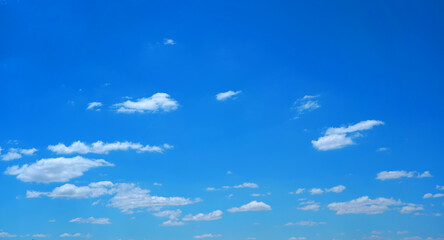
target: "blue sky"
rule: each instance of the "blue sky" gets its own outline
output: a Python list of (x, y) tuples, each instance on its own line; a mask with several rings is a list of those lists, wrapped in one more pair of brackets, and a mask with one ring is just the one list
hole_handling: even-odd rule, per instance
[(23, 239), (108, 239), (161, 240), (192, 239), (289, 240), (362, 239), (435, 240), (444, 239), (444, 189), (442, 136), (444, 75), (443, 58), (444, 3), (440, 1), (58, 1), (32, 1), (2, 0), (0, 4), (0, 163), (0, 238)]

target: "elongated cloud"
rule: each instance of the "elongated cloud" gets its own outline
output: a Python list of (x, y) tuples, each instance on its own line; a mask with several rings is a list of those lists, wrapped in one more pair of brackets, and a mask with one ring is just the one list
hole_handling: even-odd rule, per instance
[(172, 210), (167, 210), (159, 212), (152, 214), (158, 217), (167, 217), (170, 219), (162, 223), (162, 226), (179, 226), (184, 225), (184, 222), (180, 221), (179, 222), (179, 217), (182, 213), (180, 209), (178, 209), (174, 211)]
[(312, 140), (312, 144), (316, 149), (324, 151), (328, 150), (339, 149), (349, 145), (355, 144), (353, 138), (360, 135), (355, 135), (351, 136), (350, 134), (352, 133), (370, 129), (376, 126), (385, 124), (384, 122), (376, 120), (366, 120), (353, 125), (349, 125), (348, 127), (344, 127), (334, 128), (332, 127), (327, 129), (324, 136), (321, 137), (316, 140)]
[(196, 239), (211, 238), (221, 237), (223, 235), (219, 234), (205, 234), (201, 235), (197, 235), (193, 237)]
[(104, 105), (100, 102), (92, 102), (88, 103), (88, 105), (87, 110), (91, 110), (96, 109), (98, 111), (99, 111), (101, 106), (102, 106)]
[(128, 100), (124, 102), (120, 103), (114, 104), (115, 109), (116, 107), (118, 113), (155, 113), (161, 111), (165, 112), (169, 112), (177, 109), (179, 106), (178, 102), (170, 97), (170, 95), (166, 93), (157, 93), (147, 98), (141, 98), (136, 101)]
[(233, 213), (236, 212), (256, 211), (270, 211), (271, 209), (271, 207), (270, 206), (263, 202), (262, 202), (253, 201), (249, 203), (241, 206), (242, 207), (234, 207), (227, 210), (228, 211)]
[(108, 166), (114, 166), (114, 165), (102, 159), (97, 160), (84, 158), (79, 156), (67, 158), (62, 157), (58, 158), (52, 158), (42, 159), (30, 165), (26, 164), (21, 166), (15, 165), (7, 168), (5, 172), (6, 175), (16, 175), (19, 180), (26, 182), (39, 182), (43, 183), (60, 182), (66, 182), (73, 178), (81, 176), (87, 171), (92, 168)]
[(222, 188), (209, 187), (205, 189), (208, 191), (215, 191), (225, 189), (230, 189), (234, 188), (234, 189), (251, 188), (259, 188), (258, 184), (249, 182), (245, 182), (243, 183), (238, 185), (230, 186), (222, 186)]
[(49, 150), (58, 154), (86, 154), (90, 153), (101, 154), (107, 154), (112, 151), (119, 151), (135, 150), (140, 153), (145, 152), (162, 152), (166, 149), (170, 149), (174, 147), (168, 144), (164, 144), (161, 146), (157, 146), (143, 145), (139, 143), (135, 143), (127, 141), (123, 142), (103, 143), (105, 142), (99, 141), (95, 142), (91, 144), (86, 144), (80, 141), (77, 141), (68, 146), (62, 143), (55, 145), (49, 145), (48, 148)]
[(317, 225), (326, 224), (325, 222), (321, 222), (307, 221), (301, 221), (293, 223), (291, 222), (284, 225), (287, 226), (296, 226), (294, 225), (303, 226), (313, 226)]
[(92, 217), (86, 218), (82, 218), (78, 217), (80, 218), (75, 218), (69, 221), (69, 222), (78, 223), (82, 223), (99, 224), (111, 224), (111, 223), (108, 218), (96, 218)]
[(194, 215), (188, 215), (184, 216), (183, 221), (211, 221), (221, 219), (222, 217), (223, 212), (221, 210), (217, 210), (207, 214), (201, 213), (198, 214), (193, 216)]
[(297, 100), (293, 103), (293, 110), (294, 108), (297, 112), (297, 116), (293, 118), (295, 118), (296, 119), (306, 112), (312, 111), (321, 107), (318, 100), (317, 100), (319, 97), (319, 95), (313, 96), (307, 95)]
[(41, 196), (47, 196), (53, 198), (72, 198), (76, 199), (89, 198), (95, 198), (99, 197), (103, 195), (108, 195), (116, 193), (115, 184), (109, 181), (102, 181), (100, 182), (93, 182), (86, 186), (81, 186), (79, 187), (75, 185), (71, 184), (65, 184), (56, 188), (50, 192), (44, 192), (32, 191), (28, 190), (26, 196), (28, 198), (37, 198)]
[(408, 172), (403, 170), (401, 171), (383, 171), (378, 173), (376, 179), (381, 180), (389, 180), (403, 178), (423, 178), (432, 177), (432, 176), (429, 171), (426, 171), (422, 173), (419, 173), (415, 171), (410, 171)]
[(229, 90), (231, 91), (223, 92), (216, 94), (216, 99), (219, 101), (223, 101), (233, 97), (241, 93), (241, 91), (235, 91)]
[(423, 210), (422, 206), (420, 205), (409, 203), (404, 203), (399, 200), (395, 200), (392, 198), (384, 198), (382, 197), (374, 199), (370, 199), (368, 196), (364, 196), (347, 202), (338, 202), (330, 203), (327, 207), (331, 210), (336, 211), (336, 214), (340, 215), (345, 214), (370, 214), (368, 215), (376, 214), (380, 214), (386, 211), (391, 209), (391, 207), (402, 206), (400, 213), (408, 213)]

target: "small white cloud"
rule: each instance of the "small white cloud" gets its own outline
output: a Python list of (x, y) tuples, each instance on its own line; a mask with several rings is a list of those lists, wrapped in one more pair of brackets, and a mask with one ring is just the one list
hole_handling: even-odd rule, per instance
[(246, 182), (245, 183), (238, 185), (232, 187), (234, 188), (258, 188), (258, 185), (255, 183), (250, 183)]
[(87, 110), (91, 110), (96, 109), (98, 111), (99, 111), (101, 106), (102, 106), (104, 105), (100, 102), (92, 102), (88, 103), (88, 105)]
[(234, 207), (227, 210), (228, 211), (233, 213), (236, 212), (256, 211), (267, 211), (271, 210), (271, 207), (263, 202), (261, 202), (253, 201), (249, 203), (241, 206), (242, 207)]
[(310, 190), (310, 192), (312, 195), (321, 194), (324, 192), (322, 189), (318, 188), (314, 188)]
[(444, 186), (436, 185), (436, 189), (437, 189), (441, 191), (443, 191), (444, 190)]
[[(18, 159), (22, 158), (22, 155), (26, 155), (30, 156), (34, 154), (37, 150), (36, 148), (25, 149), (17, 148), (10, 148), (7, 154), (1, 155), (1, 159), (4, 161), (9, 161)], [(1, 154), (1, 150), (0, 152)]]
[(428, 193), (423, 196), (424, 199), (431, 198), (437, 198), (444, 197), (444, 194), (440, 193), (432, 194), (433, 193)]
[(287, 240), (307, 240), (307, 238), (305, 237), (291, 237)]
[(219, 101), (223, 101), (233, 97), (234, 96), (235, 96), (241, 93), (240, 89), (239, 91), (235, 91), (229, 90), (231, 91), (223, 92), (216, 94), (216, 99)]
[(49, 235), (45, 234), (32, 234), (32, 237), (35, 238), (44, 238), (49, 237)]
[(314, 204), (308, 204), (302, 207), (299, 207), (298, 209), (306, 211), (318, 211), (320, 207), (321, 206), (317, 203), (312, 203)]
[(144, 113), (148, 112), (153, 113), (161, 111), (165, 112), (169, 112), (177, 109), (179, 106), (178, 102), (170, 97), (170, 95), (166, 93), (157, 93), (147, 98), (141, 98), (135, 101), (128, 100), (124, 102), (115, 104), (113, 105), (117, 110), (118, 113)]
[[(163, 146), (157, 146), (143, 145), (139, 143), (135, 143), (127, 141), (123, 142), (104, 143), (103, 141), (98, 141), (91, 144), (86, 144), (80, 141), (77, 141), (68, 146), (62, 143), (59, 143), (55, 145), (49, 145), (47, 149), (58, 154), (86, 154), (90, 153), (101, 154), (107, 154), (111, 151), (119, 151), (135, 150), (140, 153), (147, 152), (158, 152), (160, 153), (164, 151), (164, 149), (171, 149), (172, 147), (171, 145), (165, 144)], [(167, 145), (167, 147), (164, 146)]]
[(400, 211), (400, 213), (405, 214), (418, 211), (424, 210), (423, 206), (421, 205), (409, 203), (410, 204), (406, 204), (408, 205), (402, 207)]
[(408, 171), (410, 172), (405, 171), (401, 170), (403, 171), (383, 171), (378, 173), (376, 179), (381, 180), (387, 180), (403, 178), (414, 178), (412, 177), (421, 178), (432, 177), (432, 176), (429, 171), (426, 171), (422, 173), (418, 173), (415, 171)]
[(69, 222), (78, 223), (83, 223), (100, 224), (111, 224), (111, 223), (108, 218), (93, 218), (95, 217), (84, 218), (78, 217), (80, 218), (75, 218), (69, 221)]
[(260, 194), (258, 193), (254, 193), (250, 194), (250, 196), (257, 197), (259, 197), (268, 196), (272, 194), (269, 192), (267, 193)]
[(167, 217), (170, 219), (162, 223), (162, 226), (181, 226), (185, 224), (179, 220), (179, 217), (182, 213), (180, 209), (176, 209), (178, 210), (168, 210), (159, 212), (152, 214), (158, 217)]
[(348, 127), (342, 127), (336, 128), (332, 127), (328, 128), (324, 135), (316, 140), (312, 140), (312, 143), (315, 148), (323, 151), (343, 148), (343, 147), (354, 144), (353, 138), (361, 135), (350, 135), (350, 133), (359, 132), (359, 131), (368, 130), (376, 126), (385, 124), (384, 122), (376, 120), (366, 120), (353, 125), (349, 125)]
[(43, 196), (47, 196), (53, 198), (72, 198), (76, 199), (89, 198), (95, 198), (103, 195), (107, 195), (115, 193), (115, 184), (109, 181), (102, 181), (100, 182), (93, 182), (86, 186), (81, 186), (79, 187), (75, 185), (71, 184), (65, 184), (61, 186), (57, 187), (51, 192), (44, 192), (32, 191), (28, 190), (26, 194), (26, 198), (37, 198)]
[(381, 147), (376, 150), (380, 152), (384, 151), (388, 151), (390, 149), (385, 147)]
[(185, 221), (211, 221), (221, 219), (222, 217), (223, 212), (221, 210), (217, 210), (207, 214), (201, 213), (198, 214), (193, 216), (193, 215), (190, 214), (183, 217), (182, 220)]
[(299, 188), (294, 192), (289, 192), (289, 194), (300, 194), (304, 192), (305, 190), (305, 188)]
[(408, 203), (404, 203), (399, 200), (395, 200), (392, 198), (384, 198), (382, 197), (374, 199), (370, 199), (368, 196), (364, 196), (347, 202), (338, 202), (330, 203), (328, 206), (330, 210), (336, 211), (336, 214), (340, 215), (345, 214), (380, 214), (388, 210), (392, 207), (399, 206), (403, 206), (400, 211), (402, 213), (410, 213), (410, 212), (423, 210), (422, 206), (416, 204)]
[(0, 238), (12, 238), (17, 237), (17, 235), (8, 233), (9, 232), (0, 232)]
[(338, 185), (338, 186), (333, 187), (329, 189), (325, 189), (326, 192), (330, 192), (339, 193), (343, 192), (346, 188), (346, 187), (342, 185)]
[(71, 238), (91, 238), (92, 235), (90, 234), (86, 234), (76, 233), (72, 234), (68, 233), (64, 233), (60, 235), (59, 236), (59, 237), (64, 238), (66, 237)]
[(295, 119), (299, 118), (300, 116), (306, 112), (315, 110), (316, 109), (320, 108), (320, 105), (318, 100), (316, 99), (320, 97), (318, 96), (320, 95), (312, 96), (307, 95), (297, 100), (293, 103), (293, 109), (297, 110), (298, 113)]
[(110, 166), (114, 166), (114, 165), (102, 159), (97, 160), (84, 158), (79, 156), (71, 158), (63, 158), (65, 157), (43, 159), (31, 164), (25, 164), (21, 166), (15, 165), (7, 168), (5, 172), (6, 175), (17, 175), (17, 179), (26, 182), (40, 182), (44, 183), (57, 182), (65, 182), (69, 180), (84, 175), (82, 174), (92, 168)]
[(163, 44), (166, 45), (174, 45), (177, 43), (172, 39), (167, 39), (169, 38), (165, 39), (164, 38)]
[(156, 186), (162, 186), (162, 184), (160, 183), (154, 182), (153, 185)]
[(321, 222), (307, 221), (301, 221), (293, 223), (291, 222), (284, 225), (287, 226), (296, 226), (294, 225), (303, 226), (310, 226), (321, 225), (326, 224), (325, 222)]
[(220, 234), (204, 234), (202, 235), (198, 235), (194, 236), (195, 239), (210, 238), (214, 238), (223, 236)]
[(408, 231), (397, 231), (397, 234), (408, 234)]

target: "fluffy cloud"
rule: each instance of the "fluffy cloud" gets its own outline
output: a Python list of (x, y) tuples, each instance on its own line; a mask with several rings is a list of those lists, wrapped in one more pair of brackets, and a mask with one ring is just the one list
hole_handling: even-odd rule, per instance
[(345, 214), (357, 214), (361, 213), (366, 214), (380, 214), (390, 209), (390, 207), (397, 206), (403, 206), (400, 211), (402, 213), (409, 213), (415, 211), (423, 210), (422, 206), (414, 204), (408, 203), (404, 203), (399, 200), (390, 199), (381, 197), (375, 199), (371, 199), (367, 196), (365, 196), (346, 202), (338, 202), (330, 203), (327, 207), (331, 210), (336, 211), (336, 214), (340, 215)]
[(256, 211), (267, 211), (271, 210), (271, 207), (263, 202), (251, 201), (250, 203), (243, 205), (240, 207), (234, 207), (227, 210), (230, 212), (237, 212)]
[(321, 194), (324, 192), (322, 189), (318, 188), (314, 188), (310, 190), (310, 192), (312, 195)]
[(87, 110), (91, 110), (96, 109), (96, 111), (99, 111), (101, 106), (102, 106), (104, 105), (100, 102), (92, 102), (88, 103), (88, 105)]
[(403, 178), (414, 178), (412, 177), (421, 178), (432, 177), (432, 176), (429, 171), (426, 171), (422, 173), (418, 173), (415, 171), (408, 171), (410, 172), (404, 171), (383, 171), (378, 173), (376, 179), (381, 180), (387, 180)]
[(159, 212), (152, 214), (158, 217), (167, 217), (170, 219), (162, 223), (162, 226), (180, 226), (185, 224), (179, 220), (179, 217), (182, 213), (180, 209), (178, 209), (174, 211), (172, 210), (168, 210)]
[(219, 101), (223, 101), (233, 97), (233, 96), (237, 95), (241, 93), (241, 91), (233, 91), (229, 90), (231, 91), (223, 92), (216, 94), (216, 99)]
[(444, 186), (436, 185), (436, 189), (443, 191), (444, 190)]
[(321, 222), (307, 221), (301, 221), (293, 223), (291, 222), (284, 225), (287, 226), (296, 226), (294, 225), (303, 226), (313, 226), (322, 224), (326, 224), (325, 222)]
[(8, 233), (9, 232), (0, 232), (0, 238), (10, 238), (17, 237), (17, 235)]
[(184, 216), (183, 221), (209, 221), (221, 219), (222, 217), (223, 212), (221, 210), (217, 210), (207, 214), (201, 213), (198, 214), (193, 216), (194, 215), (188, 215)]
[(306, 211), (318, 211), (320, 207), (321, 206), (317, 203), (313, 203), (315, 202), (308, 204), (303, 203), (299, 204), (304, 206), (299, 207), (298, 209)]
[(196, 239), (209, 238), (221, 237), (223, 235), (219, 234), (205, 234), (201, 235), (197, 235), (193, 237)]
[(444, 194), (440, 193), (432, 194), (433, 193), (428, 193), (423, 196), (424, 199), (431, 198), (435, 198), (444, 197)]
[(87, 218), (75, 218), (69, 221), (69, 222), (82, 223), (100, 224), (111, 224), (111, 223), (108, 218), (98, 218), (91, 217)]
[(71, 238), (91, 238), (92, 235), (90, 234), (86, 234), (76, 233), (72, 234), (68, 233), (64, 233), (60, 235), (59, 236), (59, 237), (64, 238), (66, 237)]
[(164, 39), (163, 44), (166, 45), (174, 45), (177, 43), (172, 39)]
[(385, 124), (381, 121), (375, 120), (366, 120), (353, 125), (349, 125), (348, 127), (343, 127), (335, 128), (331, 127), (327, 129), (324, 136), (321, 137), (316, 140), (312, 140), (312, 143), (315, 148), (323, 151), (335, 149), (339, 149), (345, 147), (345, 146), (354, 144), (353, 138), (360, 135), (349, 135), (352, 133), (370, 129), (376, 126)]
[(0, 156), (0, 158), (4, 161), (8, 161), (22, 158), (22, 155), (27, 155), (29, 156), (34, 154), (37, 150), (36, 148), (25, 149), (15, 148), (10, 148), (8, 152), (5, 154)]
[(121, 142), (105, 143), (101, 141), (98, 141), (88, 145), (80, 141), (77, 141), (68, 146), (64, 144), (60, 143), (56, 145), (49, 145), (48, 148), (49, 150), (58, 154), (86, 154), (90, 153), (103, 154), (107, 154), (111, 151), (115, 151), (119, 150), (123, 151), (130, 150), (136, 150), (139, 152), (162, 152), (166, 149), (170, 149), (174, 147), (166, 143), (161, 146), (157, 146), (143, 145), (139, 143), (127, 142), (129, 141)]
[(117, 110), (118, 113), (133, 113), (137, 112), (140, 113), (144, 113), (148, 112), (153, 113), (160, 111), (169, 112), (177, 109), (179, 105), (177, 101), (171, 98), (169, 94), (165, 93), (157, 93), (147, 98), (141, 98), (136, 101), (127, 100), (127, 101), (113, 105)]
[(55, 188), (53, 191), (49, 192), (27, 191), (26, 198), (37, 198), (41, 196), (47, 196), (53, 198), (74, 198), (78, 199), (85, 198), (94, 198), (115, 193), (115, 186), (112, 182), (108, 181), (97, 182), (91, 183), (87, 186), (81, 186), (79, 187), (75, 185), (71, 184), (65, 184), (61, 186)]
[(302, 114), (308, 111), (311, 111), (320, 108), (320, 107), (319, 103), (317, 99), (319, 96), (320, 95), (315, 96), (311, 96), (307, 95), (297, 100), (293, 103), (293, 109), (295, 109), (298, 113), (298, 114), (295, 118), (295, 119), (299, 118)]
[(304, 192), (305, 190), (305, 188), (299, 188), (294, 192), (289, 192), (289, 194), (300, 194)]
[(57, 182), (65, 182), (69, 180), (84, 175), (82, 174), (92, 168), (108, 166), (114, 166), (114, 165), (102, 159), (94, 160), (78, 156), (71, 158), (63, 158), (65, 157), (42, 159), (30, 165), (26, 164), (21, 166), (15, 165), (7, 168), (4, 174), (11, 175), (17, 175), (17, 179), (26, 182), (40, 182), (44, 183)]
[(339, 193), (343, 192), (346, 188), (346, 187), (342, 185), (337, 185), (339, 186), (335, 186), (329, 189), (325, 189), (326, 192), (330, 192)]

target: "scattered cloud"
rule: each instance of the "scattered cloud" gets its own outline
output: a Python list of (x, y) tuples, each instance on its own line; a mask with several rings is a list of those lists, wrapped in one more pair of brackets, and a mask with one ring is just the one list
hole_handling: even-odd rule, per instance
[(174, 45), (177, 43), (172, 39), (170, 39), (166, 38), (165, 40), (164, 38), (163, 44), (166, 45)]
[(69, 222), (78, 223), (82, 223), (99, 224), (111, 224), (111, 223), (108, 218), (93, 218), (95, 217), (84, 218), (78, 217), (80, 218), (75, 218), (69, 221)]
[(159, 212), (152, 214), (158, 217), (167, 217), (170, 219), (162, 223), (162, 226), (181, 226), (185, 224), (179, 220), (179, 217), (182, 213), (180, 209), (176, 209), (178, 210), (168, 210)]
[(233, 213), (236, 212), (256, 211), (267, 211), (271, 210), (271, 208), (270, 206), (263, 202), (251, 201), (250, 203), (243, 205), (240, 207), (234, 207), (227, 210), (228, 211)]
[(80, 141), (77, 141), (68, 146), (62, 143), (58, 143), (57, 145), (49, 145), (48, 148), (49, 150), (58, 154), (86, 154), (90, 153), (101, 154), (107, 154), (111, 151), (119, 151), (135, 150), (140, 153), (147, 152), (157, 152), (161, 153), (166, 149), (170, 149), (174, 147), (168, 144), (164, 144), (161, 146), (157, 146), (143, 145), (139, 143), (135, 143), (127, 141), (123, 142), (104, 143), (103, 141), (98, 141), (91, 144), (86, 144)]
[(231, 91), (223, 92), (216, 94), (216, 99), (219, 101), (223, 101), (231, 98), (241, 93), (240, 89), (239, 91), (235, 91), (229, 90)]
[(303, 203), (300, 204), (305, 206), (303, 206), (298, 208), (298, 209), (306, 211), (318, 211), (320, 207), (321, 206), (317, 203), (307, 204), (304, 205)]
[(183, 221), (211, 221), (221, 219), (222, 217), (223, 212), (221, 210), (217, 210), (207, 214), (201, 213), (198, 214), (193, 216), (194, 215), (187, 215), (182, 218)]
[(291, 237), (287, 240), (307, 240), (307, 238), (305, 237)]
[(102, 181), (98, 182), (93, 182), (86, 186), (79, 187), (75, 185), (71, 184), (65, 184), (61, 186), (57, 187), (51, 192), (44, 192), (32, 191), (28, 190), (26, 194), (26, 198), (37, 198), (43, 196), (54, 198), (72, 198), (76, 199), (89, 198), (95, 198), (99, 197), (103, 195), (109, 195), (115, 193), (115, 184), (109, 181)]
[(284, 225), (287, 226), (296, 226), (294, 225), (301, 226), (310, 226), (321, 225), (326, 224), (325, 222), (321, 222), (307, 221), (301, 221), (293, 223), (291, 222)]
[(347, 202), (338, 202), (330, 203), (327, 207), (331, 210), (336, 211), (336, 214), (340, 215), (345, 214), (380, 214), (390, 209), (390, 207), (399, 206), (403, 206), (400, 211), (402, 213), (410, 213), (410, 212), (422, 210), (422, 207), (419, 205), (408, 203), (404, 203), (399, 200), (395, 200), (392, 198), (384, 198), (382, 197), (374, 199), (370, 199), (368, 196), (364, 196)]
[(66, 182), (73, 178), (81, 176), (87, 171), (92, 168), (108, 166), (114, 166), (114, 165), (102, 159), (97, 160), (84, 158), (79, 156), (67, 158), (62, 157), (58, 158), (52, 158), (42, 159), (30, 164), (25, 164), (21, 166), (15, 165), (7, 168), (5, 172), (6, 175), (17, 175), (17, 179), (26, 182), (39, 182), (43, 183), (60, 182)]
[(333, 187), (329, 189), (325, 189), (326, 192), (330, 192), (339, 193), (343, 192), (346, 188), (346, 187), (342, 185), (338, 185), (338, 186)]
[(90, 102), (89, 104), (88, 102), (87, 110), (93, 110), (95, 109), (96, 111), (100, 111), (100, 107), (104, 105), (100, 102)]
[[(0, 156), (1, 160), (5, 161), (9, 161), (18, 159), (22, 158), (22, 155), (26, 155), (30, 156), (34, 154), (37, 150), (36, 148), (25, 149), (15, 148), (10, 148), (8, 152), (5, 154)], [(1, 152), (1, 147), (0, 149), (0, 154)]]
[(0, 238), (10, 238), (17, 237), (17, 235), (8, 233), (9, 232), (0, 232)]
[(230, 186), (222, 186), (222, 188), (208, 187), (207, 186), (206, 191), (216, 191), (224, 189), (233, 189), (250, 188), (259, 188), (258, 184), (249, 182), (245, 182), (243, 183), (238, 185)]
[(310, 194), (314, 195), (321, 194), (324, 192), (322, 189), (318, 188), (314, 188), (310, 190)]
[(423, 197), (424, 199), (431, 198), (437, 198), (444, 197), (444, 194), (442, 193), (437, 193), (435, 194), (429, 193), (425, 194)]
[(293, 109), (295, 109), (298, 113), (296, 117), (293, 117), (296, 119), (306, 112), (312, 111), (316, 109), (320, 108), (319, 101), (317, 100), (319, 97), (319, 95), (313, 96), (307, 95), (297, 100), (293, 103)]
[[(355, 144), (352, 139), (360, 136), (359, 131), (368, 130), (376, 126), (385, 124), (384, 122), (376, 120), (366, 120), (353, 125), (349, 125), (348, 127), (342, 127), (336, 128), (332, 127), (328, 128), (324, 135), (316, 140), (312, 140), (312, 144), (316, 149), (324, 151), (328, 150), (339, 149), (349, 145)], [(358, 135), (349, 135), (358, 131)]]
[(410, 204), (406, 204), (408, 205), (402, 207), (400, 211), (400, 213), (405, 214), (418, 211), (424, 210), (423, 206), (421, 205), (409, 203)]
[(426, 171), (422, 173), (419, 173), (415, 171), (408, 171), (410, 172), (405, 171), (401, 170), (403, 171), (383, 171), (378, 173), (376, 179), (381, 180), (387, 180), (403, 178), (414, 178), (412, 177), (419, 178), (423, 178), (432, 177), (432, 176), (429, 171)]
[(385, 147), (381, 147), (376, 150), (380, 152), (384, 151), (388, 151), (390, 149)]
[(202, 235), (198, 235), (194, 236), (195, 239), (210, 238), (214, 238), (223, 236), (220, 234), (204, 234)]
[(137, 101), (128, 100), (124, 102), (115, 104), (113, 105), (118, 113), (144, 113), (148, 112), (153, 113), (161, 111), (165, 112), (169, 112), (177, 109), (179, 106), (178, 102), (170, 97), (170, 95), (166, 93), (156, 93), (150, 97), (137, 99)]
[(444, 191), (444, 186), (436, 185), (436, 189), (441, 190), (439, 191)]
[(59, 237), (64, 238), (66, 237), (71, 238), (90, 238), (93, 236), (90, 234), (86, 234), (76, 233), (72, 234), (68, 233), (62, 233), (64, 234), (60, 234)]
[(255, 197), (259, 197), (268, 196), (272, 194), (269, 192), (261, 194), (257, 193), (254, 193), (250, 194), (250, 196)]
[(299, 188), (294, 192), (289, 192), (289, 194), (300, 194), (304, 192), (305, 190), (305, 188)]

